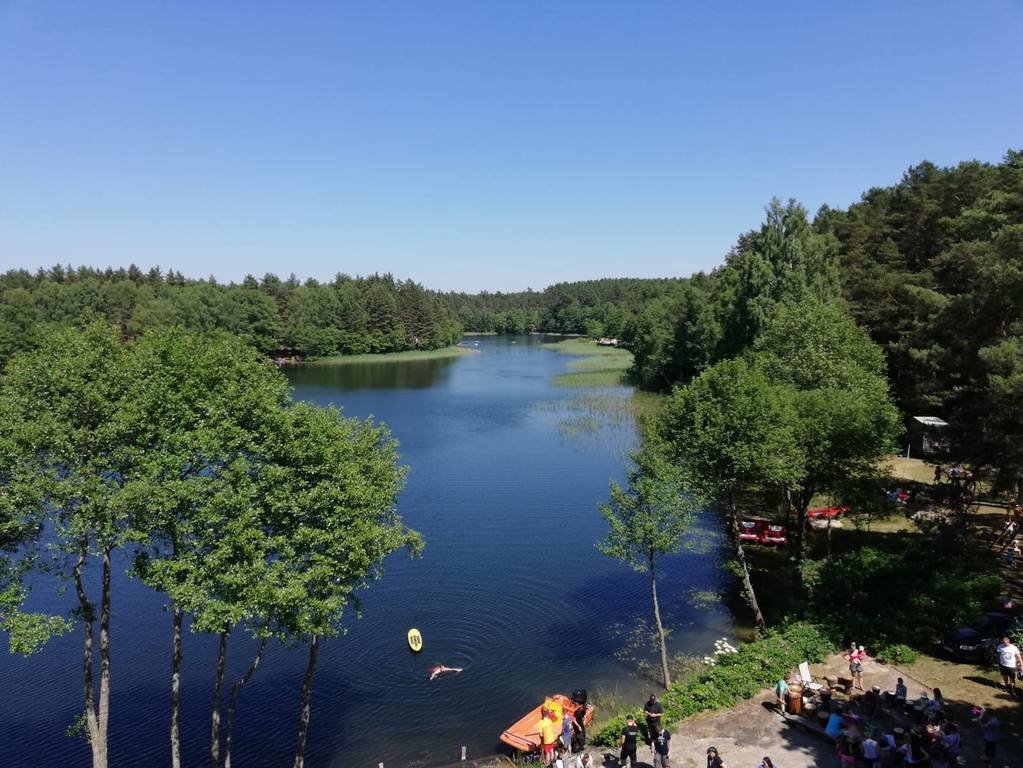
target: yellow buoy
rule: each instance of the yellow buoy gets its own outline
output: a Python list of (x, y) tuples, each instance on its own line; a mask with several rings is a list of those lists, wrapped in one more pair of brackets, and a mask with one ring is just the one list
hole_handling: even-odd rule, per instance
[(421, 651), (423, 646), (423, 639), (418, 629), (412, 628), (408, 630), (407, 636), (408, 644), (412, 651), (417, 653)]

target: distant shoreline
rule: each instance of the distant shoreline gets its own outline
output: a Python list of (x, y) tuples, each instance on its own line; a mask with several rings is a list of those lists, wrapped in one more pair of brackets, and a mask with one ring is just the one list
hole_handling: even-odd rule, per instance
[(322, 358), (304, 363), (310, 365), (341, 365), (371, 362), (397, 362), (436, 359), (465, 356), (479, 353), (479, 350), (458, 346), (449, 346), (433, 350), (408, 350), (399, 352), (333, 356)]

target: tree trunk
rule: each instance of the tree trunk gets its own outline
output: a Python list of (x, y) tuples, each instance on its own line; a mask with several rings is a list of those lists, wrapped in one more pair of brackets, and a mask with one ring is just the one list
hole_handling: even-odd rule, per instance
[(105, 749), (101, 752), (96, 748), (101, 742), (94, 700), (93, 673), (93, 626), (95, 619), (94, 606), (85, 593), (81, 573), (86, 559), (87, 543), (83, 543), (73, 571), (76, 590), (83, 622), (83, 677), (86, 726), (92, 755), (93, 768), (106, 768), (106, 754)]
[(225, 626), (219, 636), (219, 643), (215, 685), (212, 709), (211, 726), (211, 768), (219, 768), (220, 748), (220, 715), (223, 685), (225, 671), (228, 630)]
[(102, 754), (102, 765), (106, 767), (107, 757), (107, 738), (109, 718), (110, 678), (110, 652), (109, 629), (111, 611), (110, 600), (111, 572), (110, 546), (106, 545), (103, 549), (102, 572), (102, 586), (100, 620), (100, 681), (98, 711), (98, 748)]
[(304, 754), (310, 716), (310, 698), (312, 681), (315, 671), (318, 650), (319, 636), (313, 634), (310, 645), (309, 658), (302, 691), (302, 700), (295, 760), (293, 768), (304, 768)]
[(745, 556), (744, 550), (741, 542), (734, 489), (730, 489), (729, 493), (730, 525), (731, 531), (735, 544), (737, 557), (741, 570), (744, 590), (746, 594), (758, 628), (763, 628), (766, 624), (755, 593)]
[(267, 643), (267, 637), (262, 637), (257, 652), (250, 666), (244, 675), (232, 685), (229, 701), (225, 731), (225, 753), (224, 768), (231, 768), (232, 737), (235, 707), (237, 698), (241, 688), (249, 681), (259, 665)]
[(652, 552), (648, 557), (648, 561), (653, 611), (657, 634), (663, 679), (663, 685), (666, 690), (671, 685), (666, 644), (666, 639), (659, 610), (659, 603), (657, 593), (655, 568)]
[(175, 602), (173, 609), (173, 629), (171, 693), (171, 719), (170, 732), (172, 768), (180, 768), (179, 704), (180, 698), (180, 666), (182, 657), (181, 646), (182, 639), (181, 634), (183, 612)]

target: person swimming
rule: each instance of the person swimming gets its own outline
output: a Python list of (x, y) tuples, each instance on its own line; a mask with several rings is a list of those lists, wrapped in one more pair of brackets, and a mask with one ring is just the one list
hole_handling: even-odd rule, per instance
[(464, 670), (461, 668), (455, 668), (442, 665), (437, 665), (429, 669), (430, 675), (429, 680), (433, 680), (440, 675), (446, 673), (459, 673)]

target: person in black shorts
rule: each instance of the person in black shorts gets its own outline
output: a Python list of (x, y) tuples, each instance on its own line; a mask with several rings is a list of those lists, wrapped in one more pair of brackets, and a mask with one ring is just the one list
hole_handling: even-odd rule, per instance
[(715, 747), (712, 746), (707, 749), (707, 768), (726, 768), (726, 765)]
[(1023, 659), (1018, 648), (1008, 636), (1003, 638), (997, 649), (1000, 672), (1006, 689), (1012, 697), (1016, 695), (1016, 687), (1017, 671), (1023, 663)]
[(627, 720), (627, 723), (622, 732), (619, 744), (621, 749), (619, 761), (619, 766), (625, 766), (627, 758), (629, 759), (631, 768), (635, 768), (638, 764), (637, 759), (637, 748), (640, 735), (640, 730), (636, 724), (635, 718), (630, 716)]

